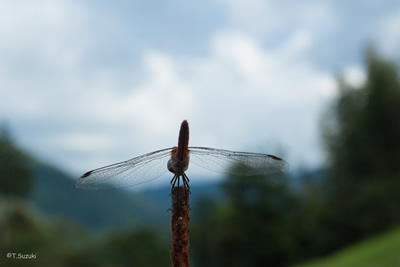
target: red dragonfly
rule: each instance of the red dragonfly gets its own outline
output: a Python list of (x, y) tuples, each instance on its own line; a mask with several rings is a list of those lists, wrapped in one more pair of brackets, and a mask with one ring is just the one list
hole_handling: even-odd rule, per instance
[(183, 187), (189, 188), (189, 180), (185, 172), (188, 169), (189, 161), (203, 168), (218, 172), (241, 176), (248, 176), (268, 174), (289, 170), (289, 164), (284, 160), (276, 156), (265, 154), (239, 152), (201, 147), (188, 147), (189, 135), (188, 121), (184, 120), (181, 125), (178, 143), (178, 146), (173, 147), (152, 152), (129, 160), (92, 170), (87, 172), (81, 176), (76, 185), (78, 188), (91, 189), (119, 188), (132, 186), (151, 181), (159, 177), (168, 170), (174, 174), (171, 183), (174, 188), (176, 184), (180, 187), (180, 179), (182, 178)]

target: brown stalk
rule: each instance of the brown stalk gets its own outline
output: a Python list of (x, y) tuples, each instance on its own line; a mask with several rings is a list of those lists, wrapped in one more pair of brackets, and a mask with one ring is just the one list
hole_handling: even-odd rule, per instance
[(189, 266), (189, 199), (189, 189), (185, 186), (178, 187), (173, 187), (171, 194), (172, 199), (171, 220), (171, 267), (184, 267)]

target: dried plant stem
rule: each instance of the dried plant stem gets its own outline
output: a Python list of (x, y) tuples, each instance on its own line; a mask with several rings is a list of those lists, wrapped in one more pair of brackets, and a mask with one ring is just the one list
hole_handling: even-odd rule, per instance
[(189, 199), (189, 189), (185, 186), (178, 187), (173, 187), (171, 195), (172, 199), (171, 220), (171, 267), (182, 267), (189, 266)]

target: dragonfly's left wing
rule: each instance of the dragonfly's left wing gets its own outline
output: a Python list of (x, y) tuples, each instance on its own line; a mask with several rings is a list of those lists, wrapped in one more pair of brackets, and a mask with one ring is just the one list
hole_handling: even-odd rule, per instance
[(269, 174), (285, 171), (289, 169), (289, 164), (284, 160), (278, 157), (272, 155), (255, 153), (237, 152), (219, 149), (199, 147), (189, 147), (190, 163), (193, 163), (201, 167), (212, 171), (243, 176), (247, 176)]

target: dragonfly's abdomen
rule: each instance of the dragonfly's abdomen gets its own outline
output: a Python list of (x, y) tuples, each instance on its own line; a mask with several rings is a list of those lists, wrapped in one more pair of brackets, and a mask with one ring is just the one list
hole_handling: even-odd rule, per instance
[(189, 131), (188, 122), (185, 120), (184, 120), (181, 125), (181, 127), (178, 142), (177, 156), (179, 161), (185, 161), (188, 156), (188, 149), (189, 135)]

